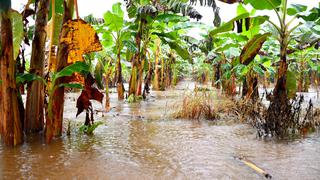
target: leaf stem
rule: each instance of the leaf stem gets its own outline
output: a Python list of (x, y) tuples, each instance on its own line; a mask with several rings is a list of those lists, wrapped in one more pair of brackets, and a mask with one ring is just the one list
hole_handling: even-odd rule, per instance
[(273, 25), (277, 30), (279, 33), (280, 35), (281, 33), (281, 28), (275, 24), (275, 23), (268, 19), (267, 21)]
[(284, 24), (278, 11), (277, 10), (276, 6), (269, 0), (266, 0), (269, 5), (271, 5), (276, 14), (281, 25), (281, 28), (284, 27)]

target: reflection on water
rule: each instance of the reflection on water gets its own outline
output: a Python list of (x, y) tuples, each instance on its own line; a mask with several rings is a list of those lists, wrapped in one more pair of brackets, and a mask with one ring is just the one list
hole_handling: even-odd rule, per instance
[[(37, 137), (30, 138), (27, 143), (19, 147), (11, 149), (0, 146), (0, 179), (59, 179), (63, 178), (68, 179), (168, 179), (261, 179), (263, 178), (236, 160), (233, 156), (244, 156), (254, 162), (267, 171), (276, 179), (320, 179), (320, 134), (314, 134), (310, 137), (292, 142), (277, 142), (265, 141), (256, 139), (255, 132), (250, 126), (237, 124), (213, 126), (204, 121), (168, 120), (165, 115), (170, 109), (169, 100), (174, 100), (181, 91), (170, 91), (154, 93), (149, 101), (138, 104), (127, 104), (123, 102), (118, 103), (113, 96), (111, 103), (114, 109), (103, 118), (100, 114), (96, 115), (96, 120), (100, 120), (106, 123), (97, 129), (94, 136), (79, 135), (76, 131), (69, 137), (64, 137), (48, 145), (42, 144)], [(74, 119), (74, 100), (66, 104), (66, 119)], [(101, 105), (95, 104), (96, 108), (102, 108)], [(85, 117), (81, 116), (78, 120), (82, 121)]]

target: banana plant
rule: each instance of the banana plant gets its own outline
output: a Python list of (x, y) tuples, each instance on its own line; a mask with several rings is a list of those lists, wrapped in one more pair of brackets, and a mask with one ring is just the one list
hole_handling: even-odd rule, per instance
[(308, 28), (304, 26), (301, 27), (296, 30), (298, 31), (293, 34), (294, 38), (289, 45), (289, 51), (288, 56), (291, 62), (291, 66), (289, 66), (290, 71), (293, 71), (295, 75), (298, 82), (298, 86), (297, 89), (287, 89), (291, 91), (295, 92), (297, 90), (300, 92), (308, 92), (309, 87), (310, 83), (310, 77), (312, 73), (317, 71), (317, 44), (313, 42), (320, 42), (320, 36), (318, 35)]
[(106, 99), (105, 104), (105, 109), (107, 112), (110, 111), (110, 103), (109, 90), (109, 86), (110, 78), (113, 73), (115, 68), (113, 65), (114, 60), (113, 59), (111, 56), (107, 56), (106, 53), (99, 53), (97, 58), (98, 60), (98, 61), (95, 67), (94, 74), (96, 79), (98, 83), (98, 85), (101, 84), (100, 86), (103, 86), (101, 82), (102, 82), (103, 77), (104, 75), (105, 85), (106, 85), (105, 88)]
[[(299, 121), (299, 118), (295, 117), (296, 111), (292, 108), (292, 104), (290, 102), (291, 97), (289, 89), (296, 89), (296, 83), (290, 83), (296, 81), (293, 73), (289, 69), (292, 62), (288, 59), (289, 44), (293, 39), (293, 34), (297, 29), (299, 27), (304, 24), (309, 24), (311, 29), (319, 25), (320, 12), (318, 7), (316, 7), (307, 12), (308, 9), (306, 5), (294, 4), (289, 5), (288, 0), (262, 0), (258, 1), (254, 0), (244, 0), (244, 4), (249, 4), (254, 8), (258, 10), (270, 10), (274, 11), (278, 21), (278, 23), (268, 20), (276, 33), (273, 33), (278, 41), (280, 48), (280, 58), (278, 67), (276, 84), (273, 90), (272, 95), (268, 95), (267, 98), (270, 102), (267, 110), (268, 116), (265, 117), (264, 131), (268, 134), (279, 137), (287, 136), (290, 132), (290, 129), (295, 129), (297, 124), (296, 121)], [(299, 17), (301, 21), (297, 24), (294, 24)]]
[[(160, 63), (165, 65), (165, 69), (168, 71), (167, 76), (171, 77), (165, 82), (172, 82), (176, 83), (177, 77), (179, 76), (177, 72), (175, 63), (183, 61), (186, 61), (192, 64), (194, 63), (193, 61), (195, 54), (193, 48), (197, 49), (197, 45), (198, 41), (190, 36), (186, 35), (189, 29), (202, 26), (201, 24), (188, 22), (188, 18), (181, 16), (173, 14), (161, 14), (156, 17), (156, 21), (153, 26), (152, 34), (161, 40), (163, 54), (168, 55), (163, 57)], [(166, 87), (172, 83), (166, 83), (161, 87)], [(176, 80), (172, 80), (171, 81), (172, 76)], [(165, 62), (163, 64), (162, 62), (165, 58)], [(155, 82), (157, 81), (155, 76)], [(168, 46), (163, 46), (166, 44)], [(154, 70), (157, 71), (157, 69)]]
[(176, 32), (169, 33), (157, 32), (153, 33), (154, 28), (158, 28), (161, 29), (161, 23), (165, 23), (170, 26), (170, 23), (181, 19), (181, 16), (175, 14), (177, 13), (181, 13), (192, 18), (199, 19), (202, 17), (192, 6), (185, 1), (175, 0), (147, 1), (131, 0), (126, 1), (127, 5), (127, 9), (129, 18), (133, 19), (136, 24), (136, 46), (137, 52), (132, 59), (132, 75), (130, 81), (129, 95), (133, 94), (137, 95), (141, 95), (141, 89), (143, 70), (142, 65), (146, 60), (146, 50), (149, 43), (152, 43), (150, 37), (153, 35), (159, 36), (163, 43), (169, 44), (171, 49), (175, 49), (177, 53), (184, 58), (189, 58), (188, 51), (180, 46), (178, 42), (179, 42), (177, 37), (172, 37)]
[[(247, 39), (244, 35), (229, 32), (225, 33), (219, 34), (219, 37), (213, 38), (205, 43), (202, 43), (206, 46), (198, 46), (206, 55), (205, 61), (211, 65), (213, 70), (212, 85), (218, 89), (222, 86), (223, 90), (229, 95), (235, 94), (235, 82), (236, 78), (234, 73), (233, 73), (232, 69), (236, 64), (238, 57), (240, 54), (241, 47), (243, 43)], [(206, 34), (204, 37), (208, 37)]]
[[(229, 21), (221, 24), (221, 26), (215, 28), (209, 31), (209, 38), (211, 42), (208, 47), (202, 48), (202, 50), (205, 50), (205, 54), (214, 49), (214, 53), (220, 54), (218, 59), (216, 59), (214, 65), (216, 69), (215, 78), (217, 82), (214, 82), (213, 85), (215, 84), (219, 89), (219, 82), (221, 83), (220, 77), (220, 73), (221, 69), (225, 69), (222, 71), (227, 74), (221, 75), (224, 77), (228, 77), (229, 80), (232, 74), (232, 77), (235, 78), (231, 70), (239, 61), (237, 60), (237, 56), (234, 55), (232, 63), (229, 58), (226, 62), (226, 57), (234, 54), (235, 50), (243, 46), (246, 41), (251, 40), (247, 43), (251, 43), (245, 47), (242, 53), (241, 60), (246, 59), (251, 62), (258, 53), (262, 45), (262, 43), (257, 49), (249, 47), (259, 44), (259, 42), (255, 42), (256, 37), (260, 31), (260, 25), (266, 22), (269, 18), (268, 16), (255, 16), (255, 11), (250, 12), (246, 10), (242, 4), (239, 4), (237, 8), (237, 16)], [(233, 29), (237, 28), (237, 34), (228, 32), (235, 30)], [(221, 43), (219, 38), (222, 38), (226, 43)], [(245, 51), (248, 52), (249, 56), (245, 56)], [(221, 65), (225, 63), (229, 65)], [(215, 45), (217, 48), (213, 49)], [(229, 92), (233, 92), (230, 89)], [(213, 46), (211, 45), (213, 41)], [(216, 36), (219, 35), (219, 37)]]
[(211, 76), (211, 64), (207, 63), (207, 59), (206, 59), (204, 54), (198, 54), (197, 52), (197, 56), (194, 59), (194, 71), (196, 79), (199, 82), (206, 84)]
[[(19, 110), (18, 101), (18, 94), (16, 86), (15, 77), (15, 55), (18, 49), (14, 46), (19, 47), (20, 42), (14, 44), (13, 39), (19, 36), (13, 36), (15, 30), (15, 26), (13, 23), (18, 19), (13, 19), (13, 13), (11, 9), (11, 0), (5, 0), (0, 2), (0, 32), (1, 30), (0, 39), (0, 70), (1, 68), (0, 77), (1, 82), (0, 91), (0, 107), (1, 105), (0, 114), (0, 132), (2, 141), (7, 145), (12, 146), (19, 144), (23, 141), (23, 135), (21, 125), (21, 118)], [(23, 26), (21, 22), (20, 27)], [(22, 18), (20, 15), (20, 21)]]
[(121, 8), (121, 3), (117, 3), (112, 6), (112, 11), (109, 11), (104, 14), (104, 27), (107, 27), (107, 30), (103, 30), (102, 32), (103, 42), (104, 46), (107, 47), (113, 44), (113, 48), (115, 55), (116, 53), (117, 59), (115, 76), (117, 86), (118, 98), (120, 100), (124, 99), (124, 90), (122, 73), (121, 56), (121, 52), (124, 46), (129, 43), (129, 39), (131, 38), (132, 34), (129, 30), (125, 20), (124, 19), (124, 13), (122, 9)]
[(82, 84), (70, 82), (61, 83), (57, 81), (64, 77), (69, 77), (73, 75), (75, 74), (73, 73), (80, 73), (84, 75), (90, 72), (89, 69), (90, 67), (84, 62), (77, 62), (73, 64), (66, 67), (60, 71), (58, 72), (54, 72), (50, 73), (50, 82), (46, 80), (42, 77), (36, 74), (28, 73), (22, 74), (18, 74), (16, 78), (16, 81), (17, 85), (22, 84), (28, 83), (32, 82), (37, 81), (43, 84), (47, 87), (47, 96), (49, 97), (47, 106), (46, 111), (47, 118), (46, 119), (46, 128), (45, 126), (47, 136), (51, 137), (52, 139), (53, 131), (52, 133), (53, 128), (51, 127), (53, 124), (52, 119), (53, 121), (53, 112), (52, 110), (54, 101), (52, 100), (55, 98), (54, 94), (57, 89), (57, 88), (61, 87), (72, 88), (81, 89), (83, 88)]
[[(292, 27), (291, 26), (297, 18), (301, 18), (307, 21), (317, 22), (319, 18), (319, 11), (316, 11), (316, 7), (312, 10), (311, 10), (310, 14), (305, 14), (307, 10), (307, 6), (297, 4), (289, 5), (287, 0), (263, 0), (260, 2), (253, 0), (245, 0), (244, 3), (249, 4), (254, 8), (258, 10), (273, 10), (275, 13), (279, 22), (278, 24), (269, 20), (268, 20), (271, 25), (275, 28), (278, 34), (277, 39), (280, 44), (280, 66), (278, 70), (278, 76), (276, 85), (273, 93), (274, 99), (273, 104), (280, 102), (285, 108), (288, 100), (287, 88), (286, 85), (288, 65), (290, 63), (287, 59), (288, 53), (287, 55), (288, 46), (292, 38), (292, 34), (298, 27), (302, 25), (302, 22)], [(287, 19), (290, 17), (291, 18), (288, 22)]]

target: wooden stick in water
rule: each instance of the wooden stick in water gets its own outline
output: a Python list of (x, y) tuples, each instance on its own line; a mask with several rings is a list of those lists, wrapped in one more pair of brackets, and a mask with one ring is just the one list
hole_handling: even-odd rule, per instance
[(236, 157), (236, 156), (233, 158), (237, 159), (242, 162), (242, 163), (246, 165), (258, 173), (264, 176), (265, 178), (270, 179), (273, 177), (268, 173), (256, 165), (252, 162), (248, 160), (247, 160), (243, 157)]

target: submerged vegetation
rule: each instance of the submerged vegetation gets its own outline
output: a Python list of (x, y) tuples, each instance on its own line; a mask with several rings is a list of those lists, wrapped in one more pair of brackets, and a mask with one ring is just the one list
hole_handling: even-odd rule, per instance
[[(207, 89), (201, 89), (197, 88), (183, 96), (182, 102), (176, 102), (173, 106), (174, 111), (172, 112), (172, 116), (177, 119), (183, 119), (198, 120), (203, 119), (211, 121), (231, 121), (241, 123), (248, 123), (257, 129), (258, 136), (263, 138), (268, 137), (288, 138), (303, 135), (314, 132), (320, 125), (320, 121), (319, 108), (314, 108), (311, 99), (308, 103), (304, 102), (304, 97), (301, 95), (296, 97), (290, 101), (290, 113), (286, 119), (281, 124), (277, 124), (278, 122), (275, 114), (270, 114), (267, 107), (263, 102), (264, 96), (254, 101), (246, 99), (234, 99), (222, 97), (217, 98), (218, 95), (216, 91), (211, 91)], [(269, 116), (273, 116), (274, 121), (266, 121)], [(305, 104), (306, 108), (302, 108)]]
[[(177, 103), (173, 117), (181, 119), (206, 119), (216, 121), (220, 119), (234, 118), (242, 122), (248, 122), (258, 129), (259, 136), (271, 136), (283, 138), (296, 134), (305, 134), (316, 130), (319, 125), (319, 112), (311, 102), (306, 102), (302, 96), (298, 96), (297, 92), (308, 92), (312, 89), (319, 95), (320, 69), (320, 6), (311, 8), (298, 4), (290, 4), (290, 0), (249, 0), (219, 1), (229, 4), (237, 4), (237, 16), (227, 22), (222, 22), (216, 2), (212, 0), (199, 1), (195, 0), (126, 0), (122, 3), (116, 3), (100, 19), (91, 15), (80, 19), (77, 0), (48, 0), (28, 1), (22, 12), (11, 9), (11, 0), (5, 0), (0, 2), (1, 39), (0, 58), (0, 131), (2, 143), (13, 146), (23, 143), (24, 137), (33, 134), (44, 134), (47, 143), (63, 135), (64, 105), (66, 91), (81, 91), (76, 104), (78, 111), (74, 114), (86, 113), (85, 122), (80, 131), (90, 134), (101, 123), (94, 123), (94, 112), (92, 100), (104, 103), (105, 114), (112, 110), (110, 103), (109, 88), (116, 88), (118, 101), (125, 103), (137, 103), (143, 100), (148, 100), (151, 91), (163, 91), (175, 87), (182, 78), (190, 78), (198, 83), (210, 86), (185, 94), (181, 103)], [(193, 5), (198, 4), (211, 7), (214, 14), (213, 26), (192, 21), (198, 21), (203, 17)], [(276, 14), (276, 23), (267, 15), (255, 15), (262, 10), (269, 10)], [(259, 91), (261, 87), (274, 89), (267, 92), (265, 98)], [(199, 33), (199, 38), (190, 34), (195, 28)], [(224, 103), (214, 100), (217, 93)], [(26, 49), (30, 49), (32, 55), (26, 55)], [(22, 98), (26, 92), (26, 103)], [(31, 19), (35, 22), (30, 25)]]
[(92, 135), (95, 129), (99, 126), (103, 124), (101, 121), (100, 122), (96, 122), (96, 123), (89, 125), (91, 126), (87, 125), (82, 125), (79, 129), (80, 132), (90, 135)]
[(216, 92), (208, 91), (208, 89), (201, 89), (197, 88), (193, 91), (185, 94), (183, 97), (182, 103), (178, 102), (174, 105), (174, 109), (176, 109), (176, 112), (173, 112), (173, 117), (179, 119), (186, 119), (197, 120), (204, 119), (214, 121), (220, 121), (225, 120), (229, 118), (234, 120), (238, 117), (239, 111), (238, 113), (237, 107), (235, 103), (232, 99), (221, 97), (219, 101), (213, 100), (218, 98)]
[[(241, 113), (241, 119), (246, 122), (250, 123), (251, 125), (257, 129), (258, 135), (260, 137), (272, 137), (285, 138), (296, 137), (301, 135), (305, 135), (316, 130), (320, 126), (319, 115), (316, 113), (317, 109), (314, 109), (313, 105), (310, 99), (309, 103), (304, 103), (304, 99), (303, 96), (298, 96), (291, 100), (290, 100), (287, 112), (287, 114), (283, 114), (283, 116), (286, 116), (286, 119), (280, 122), (278, 121), (277, 114), (273, 114), (269, 111), (267, 106), (263, 102), (263, 98), (259, 99), (255, 102), (249, 101), (242, 101), (238, 102), (238, 108)], [(303, 108), (304, 105), (307, 105), (307, 107)], [(269, 120), (272, 119), (272, 121)]]

